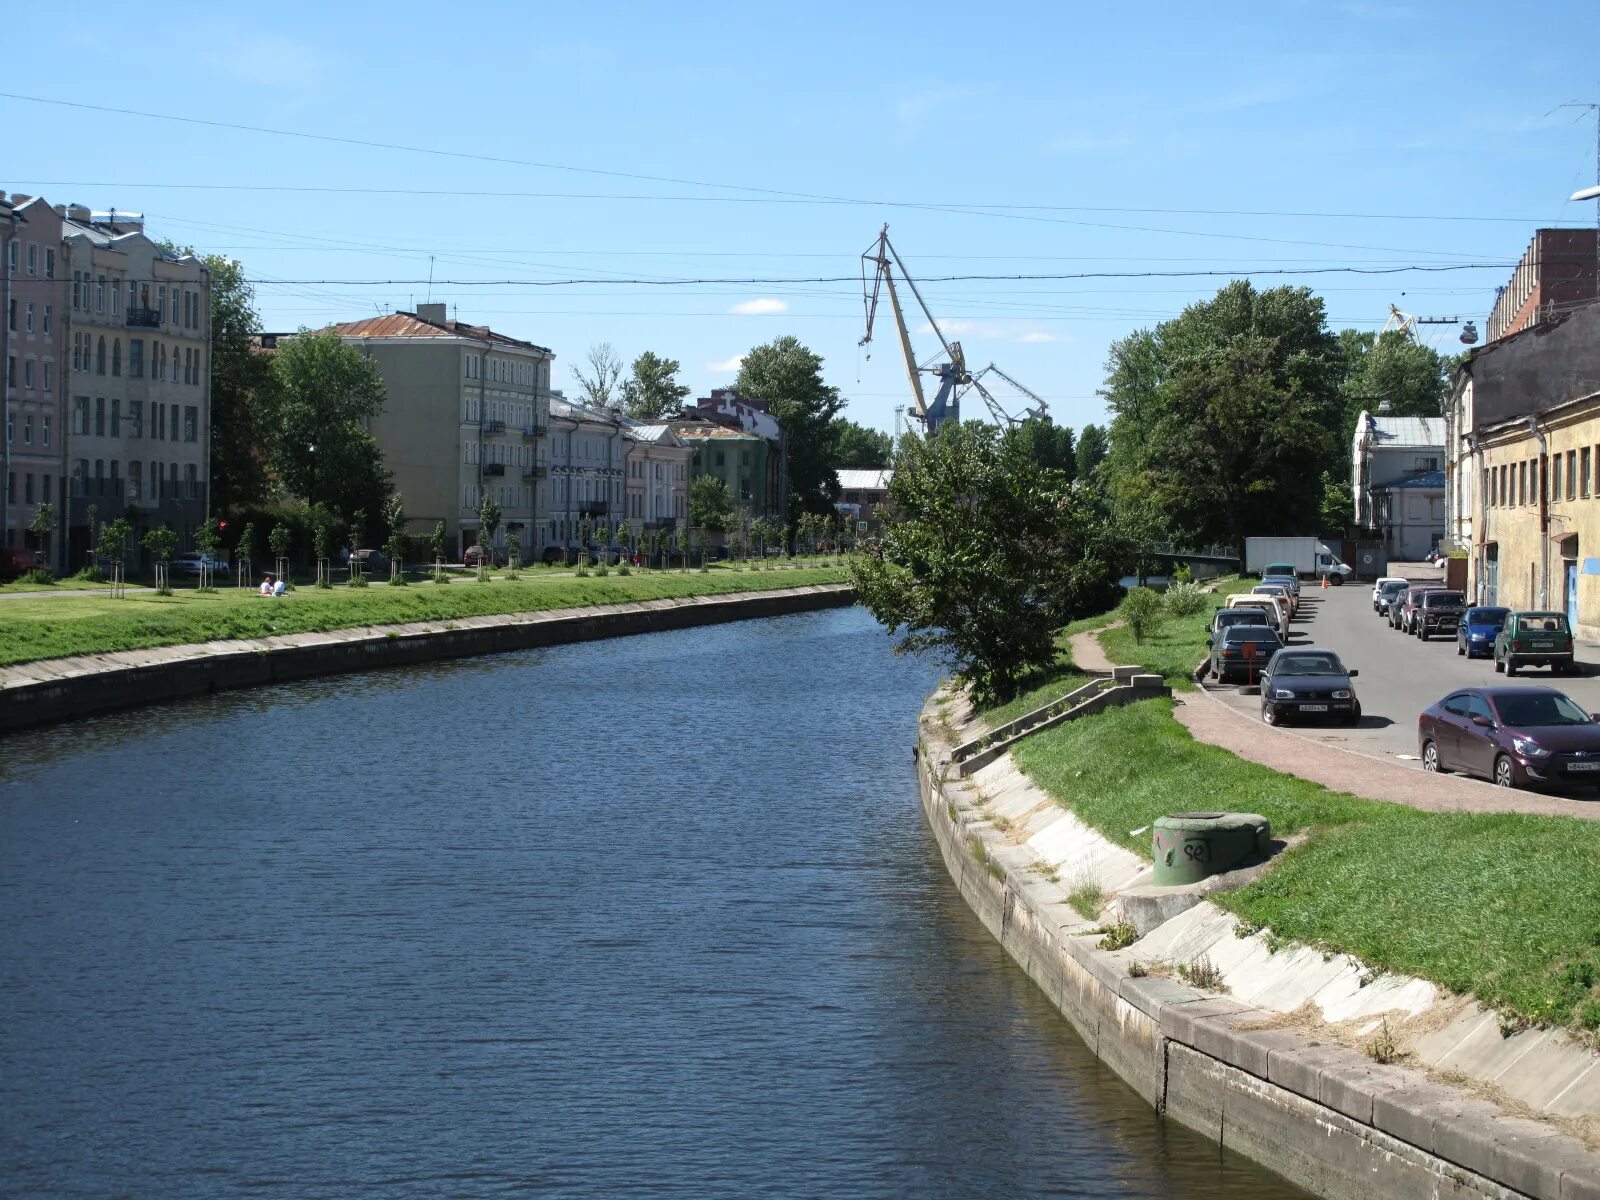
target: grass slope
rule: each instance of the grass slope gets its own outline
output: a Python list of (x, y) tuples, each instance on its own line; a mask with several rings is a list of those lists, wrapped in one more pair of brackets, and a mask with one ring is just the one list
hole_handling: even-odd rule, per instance
[(458, 578), (447, 587), (426, 582), (404, 587), (300, 589), (279, 601), (261, 597), (252, 589), (224, 589), (216, 593), (182, 591), (168, 597), (136, 592), (122, 599), (88, 595), (10, 599), (0, 602), (0, 665), (65, 656), (228, 639), (258, 637), (396, 623), (543, 610), (661, 598), (744, 592), (845, 581), (843, 567), (751, 572), (714, 566), (709, 572), (653, 571), (636, 575), (578, 578), (568, 574), (529, 572), (516, 582), (499, 578), (487, 583)]
[(1250, 925), (1268, 927), (1275, 935), (1354, 954), (1371, 965), (1428, 979), (1530, 1021), (1600, 1031), (1600, 822), (1534, 816), (1431, 813), (1353, 797), (1241, 760), (1225, 750), (1197, 742), (1171, 715), (1171, 701), (1148, 701), (1048, 730), (1025, 741), (1013, 751), (1020, 766), (1049, 794), (1115, 842), (1149, 858), (1150, 833), (1131, 833), (1172, 812), (1209, 809), (1260, 812), (1280, 836), (1309, 829), (1310, 836), (1253, 886), (1211, 898)]
[(1201, 613), (1181, 618), (1166, 618), (1152, 631), (1147, 633), (1143, 643), (1137, 642), (1131, 630), (1124, 626), (1108, 629), (1098, 635), (1101, 645), (1112, 662), (1137, 666), (1163, 675), (1172, 686), (1184, 689), (1193, 688), (1193, 668), (1207, 654), (1206, 633), (1214, 606), (1224, 605), (1229, 595), (1248, 592), (1260, 581), (1252, 577), (1223, 583), (1218, 593)]

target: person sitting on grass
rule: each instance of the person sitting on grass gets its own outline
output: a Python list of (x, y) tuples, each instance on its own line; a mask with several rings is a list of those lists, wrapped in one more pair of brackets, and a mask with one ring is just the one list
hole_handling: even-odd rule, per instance
[(269, 573), (264, 576), (259, 588), (259, 594), (263, 596), (269, 596), (273, 595), (273, 576)]
[(287, 585), (285, 580), (281, 578), (276, 581), (271, 594), (275, 597), (282, 598), (286, 593), (287, 589)]

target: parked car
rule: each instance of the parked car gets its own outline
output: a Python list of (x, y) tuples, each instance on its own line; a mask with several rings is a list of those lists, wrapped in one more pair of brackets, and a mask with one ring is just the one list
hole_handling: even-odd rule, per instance
[(1270, 573), (1263, 576), (1261, 583), (1266, 584), (1279, 584), (1285, 586), (1289, 592), (1297, 601), (1301, 593), (1301, 582), (1296, 575), (1279, 575)]
[(45, 556), (40, 552), (30, 548), (0, 548), (0, 582), (8, 582), (35, 568), (48, 566)]
[(213, 575), (226, 575), (229, 569), (226, 562), (198, 553), (190, 553), (176, 556), (169, 561), (168, 568), (170, 574), (200, 577), (204, 565)]
[(1249, 607), (1259, 608), (1268, 613), (1269, 623), (1285, 640), (1288, 634), (1289, 619), (1286, 601), (1279, 597), (1273, 596), (1240, 594), (1230, 596), (1227, 602), (1228, 608)]
[(1236, 677), (1249, 683), (1264, 668), (1271, 656), (1283, 647), (1283, 639), (1271, 627), (1252, 624), (1236, 624), (1221, 630), (1211, 650), (1210, 674), (1222, 683)]
[(356, 549), (351, 553), (348, 565), (353, 573), (358, 567), (363, 575), (388, 575), (390, 570), (390, 559), (382, 552), (375, 549)]
[(1419, 752), (1425, 771), (1457, 770), (1489, 779), (1504, 787), (1579, 785), (1600, 785), (1600, 723), (1563, 693), (1549, 687), (1505, 686), (1457, 690), (1422, 712), (1418, 726)]
[(1261, 579), (1274, 576), (1293, 576), (1298, 578), (1298, 571), (1293, 563), (1285, 562), (1272, 562), (1266, 564), (1261, 570)]
[(1360, 672), (1347, 670), (1337, 654), (1330, 650), (1311, 647), (1284, 648), (1272, 656), (1261, 676), (1262, 720), (1271, 726), (1290, 716), (1332, 716), (1351, 726), (1360, 721), (1361, 707), (1350, 680)]
[(1495, 669), (1513, 677), (1519, 669), (1531, 666), (1548, 666), (1553, 673), (1571, 673), (1574, 669), (1574, 641), (1564, 613), (1545, 611), (1512, 611), (1507, 613), (1501, 629), (1497, 632), (1493, 647)]
[(1381, 612), (1383, 603), (1381, 597), (1386, 586), (1393, 586), (1398, 590), (1402, 590), (1409, 585), (1409, 581), (1400, 577), (1383, 576), (1375, 581), (1372, 591), (1372, 603), (1375, 612)]
[(1415, 611), (1420, 606), (1423, 595), (1430, 590), (1439, 590), (1436, 584), (1430, 585), (1411, 585), (1390, 607), (1390, 623), (1392, 627), (1408, 634), (1413, 632), (1412, 627)]
[[(486, 553), (484, 547), (474, 544), (466, 549), (463, 556), (463, 562), (465, 566), (474, 567), (480, 566)], [(498, 548), (490, 547), (487, 552), (490, 565), (496, 567), (505, 566), (505, 556)]]
[(1268, 614), (1264, 609), (1257, 607), (1242, 607), (1240, 608), (1222, 608), (1215, 610), (1206, 628), (1207, 636), (1207, 647), (1211, 647), (1218, 632), (1233, 625), (1252, 624), (1270, 628)]
[(1412, 586), (1409, 581), (1401, 579), (1384, 582), (1377, 594), (1375, 605), (1376, 611), (1392, 624), (1391, 606), (1399, 603), (1407, 590)]
[(1420, 640), (1427, 641), (1432, 634), (1454, 634), (1465, 606), (1463, 593), (1458, 591), (1441, 590), (1425, 592), (1413, 616), (1412, 631)]
[(1491, 607), (1475, 606), (1465, 610), (1457, 629), (1457, 653), (1469, 657), (1492, 656), (1495, 637), (1503, 625), (1509, 610), (1502, 607)]
[(1292, 617), (1296, 609), (1295, 597), (1286, 588), (1279, 584), (1263, 584), (1253, 587), (1250, 594), (1271, 596), (1283, 599), (1288, 615)]

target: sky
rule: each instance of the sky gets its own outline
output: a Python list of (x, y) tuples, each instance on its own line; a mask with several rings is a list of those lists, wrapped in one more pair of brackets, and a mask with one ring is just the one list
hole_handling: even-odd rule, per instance
[[(892, 325), (883, 319), (865, 348), (860, 258), (884, 223), (935, 318), (975, 369), (991, 362), (1044, 398), (1058, 424), (1105, 420), (1101, 388), (1109, 344), (1212, 294), (1230, 278), (1309, 286), (1325, 298), (1331, 326), (1379, 329), (1393, 304), (1416, 315), (1482, 320), (1536, 227), (1594, 223), (1596, 208), (1566, 198), (1596, 180), (1595, 114), (1563, 104), (1600, 101), (1600, 5), (1581, 0), (1526, 6), (1355, 1), (1211, 4), (805, 4), (289, 3), (267, 9), (174, 3), (143, 7), (124, 38), (117, 19), (65, 20), (47, 5), (10, 11), (4, 40), (52, 52), (8, 55), (0, 93), (0, 189), (145, 215), (151, 234), (242, 260), (266, 329), (289, 331), (443, 300), (454, 316), (553, 348), (559, 387), (594, 343), (677, 358), (695, 395), (731, 382), (748, 348), (791, 333), (820, 354), (853, 419), (890, 431), (911, 393)], [(940, 352), (927, 318), (913, 308), (907, 319), (919, 361)], [(1424, 327), (1442, 349), (1458, 349), (1455, 326)], [(1022, 401), (1002, 385), (996, 396), (1015, 411)]]

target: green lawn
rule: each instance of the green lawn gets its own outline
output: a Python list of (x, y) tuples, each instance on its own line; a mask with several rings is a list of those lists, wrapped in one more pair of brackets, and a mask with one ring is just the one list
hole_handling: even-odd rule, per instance
[(106, 582), (84, 581), (71, 576), (46, 584), (33, 583), (18, 581), (0, 584), (0, 594), (14, 593), (66, 591), (91, 591), (108, 589), (111, 585)]
[(1100, 634), (1100, 643), (1113, 663), (1138, 666), (1163, 675), (1173, 687), (1184, 689), (1193, 687), (1193, 668), (1207, 655), (1206, 632), (1214, 607), (1224, 604), (1229, 595), (1248, 591), (1260, 581), (1250, 578), (1224, 582), (1215, 597), (1209, 597), (1207, 607), (1200, 613), (1186, 617), (1164, 619), (1155, 630), (1147, 633), (1143, 644), (1136, 641), (1131, 630), (1123, 626), (1106, 630)]
[(978, 710), (991, 728), (995, 727), (1042, 706), (1082, 685), (1089, 678), (1077, 671), (1070, 652), (1069, 639), (1076, 633), (1102, 628), (1117, 618), (1114, 611), (1076, 620), (1060, 630), (1056, 636), (1057, 658), (1050, 667), (1036, 673), (1026, 681), (1023, 690), (1006, 702), (993, 704)]
[(213, 594), (182, 590), (170, 597), (133, 592), (121, 600), (99, 595), (54, 596), (0, 600), (0, 665), (57, 657), (236, 638), (247, 638), (365, 626), (562, 608), (660, 598), (751, 591), (845, 581), (847, 573), (842, 566), (743, 572), (720, 564), (706, 572), (650, 571), (631, 575), (579, 578), (564, 572), (526, 570), (517, 582), (499, 578), (484, 584), (469, 576), (456, 576), (451, 584), (415, 583), (410, 586), (318, 589), (304, 586), (281, 599), (262, 598), (252, 589), (224, 588)]
[(1034, 734), (1013, 751), (1018, 763), (1045, 791), (1114, 841), (1149, 857), (1152, 820), (1172, 812), (1204, 809), (1261, 812), (1279, 836), (1310, 830), (1306, 843), (1287, 854), (1255, 885), (1211, 898), (1250, 924), (1266, 927), (1282, 937), (1353, 954), (1371, 965), (1425, 978), (1531, 1021), (1580, 1028), (1592, 1039), (1600, 1028), (1600, 822), (1534, 816), (1433, 813), (1352, 797), (1251, 763), (1194, 739), (1173, 717), (1171, 701), (1148, 701)]

